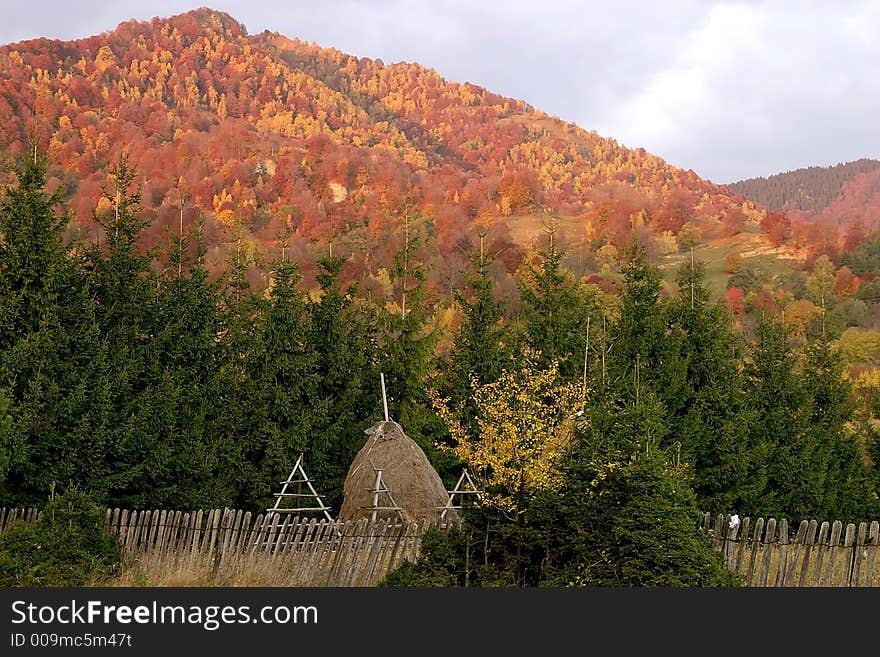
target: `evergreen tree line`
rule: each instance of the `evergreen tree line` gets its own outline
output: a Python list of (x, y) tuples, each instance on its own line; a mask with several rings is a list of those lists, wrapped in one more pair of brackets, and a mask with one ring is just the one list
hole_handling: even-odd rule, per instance
[(562, 253), (550, 247), (522, 293), (521, 321), (506, 328), (499, 323), (505, 308), (491, 293), (491, 280), (485, 274), (472, 277), (469, 300), (462, 297), (464, 318), (450, 368), (449, 395), (466, 409), (469, 376), (482, 385), (496, 380), (504, 362), (513, 363), (526, 349), (537, 349), (541, 364), (558, 363), (561, 377), (584, 387), (578, 434), (591, 448), (659, 450), (673, 467), (683, 465), (699, 506), (705, 510), (800, 519), (807, 518), (874, 519), (879, 513), (880, 472), (876, 466), (879, 439), (869, 418), (857, 417), (849, 383), (842, 377), (843, 365), (833, 344), (821, 336), (801, 348), (794, 348), (782, 324), (767, 317), (760, 323), (757, 340), (750, 344), (735, 331), (723, 301), (713, 298), (705, 283), (703, 264), (686, 262), (677, 273), (677, 293), (663, 296), (660, 272), (647, 262), (645, 250), (636, 245), (630, 251), (620, 295), (612, 296), (591, 285), (583, 285), (561, 267)]
[(853, 178), (880, 168), (880, 161), (862, 158), (858, 160), (826, 167), (814, 166), (776, 174), (766, 177), (758, 177), (730, 183), (726, 187), (735, 194), (740, 194), (772, 210), (780, 210), (786, 208), (795, 208), (806, 212), (819, 213), (839, 196), (845, 183)]
[[(408, 281), (406, 314), (369, 303), (339, 284), (340, 258), (321, 258), (318, 294), (302, 291), (296, 266), (282, 258), (274, 263), (269, 290), (258, 295), (248, 287), (243, 264), (234, 257), (225, 278), (212, 282), (204, 269), (198, 230), (168, 237), (165, 272), (156, 273), (137, 242), (145, 225), (128, 163), (120, 160), (108, 198), (110, 211), (94, 217), (102, 228), (100, 243), (66, 243), (62, 237), (69, 218), (58, 210), (60, 197), (45, 194), (45, 160), (35, 156), (17, 165), (17, 183), (5, 192), (0, 214), (0, 504), (42, 503), (51, 488), (73, 482), (104, 503), (121, 506), (192, 508), (214, 506), (265, 508), (301, 451), (311, 473), (337, 509), (347, 468), (365, 439), (363, 430), (382, 416), (377, 381), (381, 370), (392, 384), (391, 413), (425, 449), (445, 478), (453, 481), (461, 465), (444, 450), (432, 447), (451, 438), (427, 402), (426, 388), (435, 387), (454, 404), (466, 426), (479, 430), (479, 410), (473, 402), (474, 386), (490, 384), (527, 361), (542, 369), (557, 368), (560, 380), (581, 388), (581, 404), (561, 487), (533, 496), (515, 524), (517, 582), (534, 566), (523, 534), (529, 517), (554, 519), (556, 526), (602, 515), (589, 504), (628, 504), (637, 499), (682, 499), (683, 509), (858, 520), (877, 516), (878, 475), (868, 456), (878, 443), (871, 432), (854, 421), (849, 392), (832, 346), (822, 339), (794, 353), (782, 328), (767, 320), (756, 344), (748, 345), (733, 331), (725, 307), (709, 295), (699, 263), (686, 264), (679, 273), (677, 295), (662, 297), (659, 274), (634, 247), (619, 296), (582, 283), (561, 266), (563, 254), (550, 243), (537, 264), (524, 265), (520, 277), (520, 306), (515, 315), (496, 297), (486, 261), (476, 258), (468, 286), (456, 296), (463, 316), (448, 358), (434, 359), (436, 337), (417, 266), (398, 273), (397, 283)], [(596, 481), (617, 491), (605, 495), (581, 494)], [(627, 494), (630, 486), (652, 491), (646, 498)]]
[(678, 294), (663, 298), (659, 272), (646, 263), (644, 251), (634, 246), (625, 273), (624, 289), (611, 308), (598, 289), (580, 285), (559, 268), (560, 254), (551, 247), (524, 294), (523, 331), (518, 338), (498, 328), (503, 309), (490, 293), (491, 283), (484, 274), (473, 279), (451, 372), (450, 397), (479, 434), (482, 410), (469, 403), (464, 378), (469, 375), (471, 391), (498, 379), (498, 346), (514, 344), (514, 353), (540, 346), (544, 363), (558, 363), (562, 378), (581, 370), (581, 407), (562, 418), (571, 428), (570, 446), (559, 459), (560, 482), (519, 495), (516, 511), (485, 503), (464, 508), (464, 522), (460, 530), (429, 532), (417, 563), (405, 563), (384, 580), (386, 586), (726, 586), (740, 583), (696, 529), (701, 510), (781, 517), (862, 520), (878, 517), (878, 473), (870, 458), (877, 457), (878, 440), (870, 428), (855, 421), (848, 385), (841, 377), (841, 364), (830, 344), (821, 339), (795, 354), (782, 327), (768, 320), (761, 324), (758, 342), (749, 346), (733, 331), (726, 308), (708, 293), (699, 263), (684, 265), (677, 276)]
[(434, 335), (429, 331), (418, 278), (410, 271), (409, 312), (405, 317), (360, 301), (338, 282), (343, 260), (327, 256), (319, 262), (319, 294), (307, 295), (299, 286), (297, 267), (282, 257), (272, 265), (270, 290), (257, 294), (249, 288), (242, 259), (233, 255), (226, 276), (211, 281), (204, 266), (199, 227), (167, 238), (164, 272), (156, 272), (137, 242), (145, 223), (133, 185), (134, 173), (123, 158), (113, 172), (108, 212), (93, 216), (101, 228), (100, 243), (65, 243), (63, 236), (70, 217), (58, 211), (61, 197), (45, 194), (46, 161), (37, 155), (16, 165), (17, 184), (7, 189), (0, 206), (0, 505), (43, 505), (51, 490), (74, 484), (101, 502), (124, 507), (201, 508), (224, 506), (265, 509), (300, 453), (305, 453), (308, 470), (337, 509), (347, 468), (365, 439), (364, 428), (381, 418), (380, 370), (395, 384), (391, 413), (419, 429), (420, 384), (432, 359)]

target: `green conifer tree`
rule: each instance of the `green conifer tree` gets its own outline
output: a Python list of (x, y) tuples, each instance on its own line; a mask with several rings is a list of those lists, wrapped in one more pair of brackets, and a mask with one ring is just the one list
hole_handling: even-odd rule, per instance
[(796, 367), (796, 356), (788, 346), (784, 329), (772, 320), (765, 319), (759, 327), (759, 339), (752, 349), (751, 357), (745, 371), (748, 406), (754, 414), (754, 422), (751, 426), (753, 444), (767, 452), (767, 478), (765, 490), (752, 511), (752, 515), (775, 515), (792, 519), (803, 517), (808, 511), (808, 503), (802, 487), (810, 488), (803, 478), (812, 468), (809, 461), (813, 453), (813, 439), (809, 431), (811, 412), (808, 396)]
[(0, 503), (29, 504), (44, 500), (54, 482), (63, 483), (77, 480), (82, 466), (91, 462), (86, 456), (92, 436), (79, 430), (90, 384), (86, 366), (91, 360), (83, 345), (89, 340), (91, 306), (73, 257), (69, 255), (62, 239), (67, 217), (56, 212), (61, 192), (50, 196), (45, 193), (46, 159), (36, 153), (18, 162), (14, 170), (18, 182), (7, 188), (0, 206), (0, 391), (5, 389), (7, 426), (3, 447), (6, 476), (0, 487)]
[(693, 486), (699, 502), (704, 510), (715, 512), (747, 511), (753, 509), (758, 496), (763, 492), (767, 454), (760, 443), (755, 444), (749, 428), (752, 418), (745, 406), (740, 361), (739, 341), (733, 333), (729, 316), (720, 301), (714, 300), (704, 282), (704, 269), (701, 263), (687, 262), (677, 275), (678, 294), (668, 307), (668, 322), (682, 334), (677, 361), (685, 368), (684, 384), (673, 399), (663, 388), (658, 390), (669, 411), (671, 449), (680, 448), (682, 460), (688, 463), (693, 477)]
[(251, 380), (253, 397), (249, 400), (248, 417), (248, 442), (244, 456), (255, 468), (253, 480), (244, 498), (248, 506), (264, 507), (273, 501), (272, 494), (278, 488), (278, 482), (287, 477), (299, 453), (308, 453), (312, 462), (322, 463), (328, 450), (330, 437), (316, 430), (316, 421), (321, 415), (318, 395), (317, 356), (309, 342), (310, 330), (308, 311), (303, 293), (297, 288), (300, 278), (296, 265), (281, 259), (274, 264), (268, 297), (261, 303), (255, 340), (248, 355), (248, 376)]
[(462, 319), (459, 331), (455, 337), (449, 365), (449, 393), (454, 403), (465, 403), (470, 396), (472, 376), (479, 386), (495, 382), (507, 362), (507, 328), (501, 324), (506, 303), (495, 296), (493, 282), (485, 263), (478, 262), (476, 272), (470, 276), (463, 292), (456, 292), (455, 298), (462, 311)]
[(576, 380), (581, 376), (587, 317), (591, 311), (595, 312), (595, 302), (562, 266), (563, 251), (558, 248), (554, 238), (554, 232), (550, 231), (548, 248), (539, 253), (542, 261), (539, 267), (529, 264), (518, 281), (522, 305), (522, 314), (525, 343), (539, 354), (538, 366), (545, 369), (552, 363), (558, 363), (561, 376), (567, 380)]
[(328, 437), (328, 443), (318, 462), (315, 454), (307, 454), (310, 475), (319, 482), (331, 505), (338, 509), (342, 499), (342, 488), (349, 466), (365, 441), (364, 428), (381, 418), (381, 410), (377, 404), (379, 400), (379, 375), (375, 367), (373, 348), (377, 338), (377, 319), (374, 307), (356, 301), (356, 289), (353, 285), (343, 289), (339, 281), (344, 258), (328, 256), (318, 259), (320, 294), (318, 300), (309, 304), (309, 345), (316, 356), (317, 402), (313, 408), (317, 432)]
[(838, 519), (853, 522), (873, 519), (880, 509), (873, 486), (871, 485), (863, 434), (858, 431), (852, 421), (855, 409), (852, 393), (847, 382), (842, 378), (842, 361), (827, 339), (821, 338), (807, 348), (802, 379), (809, 395), (811, 410), (809, 429), (813, 451), (807, 458), (810, 467), (802, 475), (802, 497), (799, 501), (801, 515), (827, 519)]

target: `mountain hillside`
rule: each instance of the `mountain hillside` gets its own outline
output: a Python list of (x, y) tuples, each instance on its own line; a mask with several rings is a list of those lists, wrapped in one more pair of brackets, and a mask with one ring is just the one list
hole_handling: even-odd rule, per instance
[(766, 177), (753, 178), (732, 183), (727, 186), (732, 192), (740, 194), (772, 210), (795, 211), (813, 215), (819, 214), (840, 198), (849, 194), (853, 188), (860, 188), (880, 170), (880, 160), (868, 159), (861, 159), (856, 161), (825, 167), (814, 166), (777, 174)]
[(880, 228), (880, 160), (861, 159), (856, 161), (831, 167), (811, 167), (760, 178), (749, 179), (728, 185), (728, 189), (772, 211), (782, 211), (791, 221), (789, 246), (809, 247), (805, 260), (812, 259), (822, 253), (837, 261), (843, 253), (850, 252), (862, 244), (871, 231)]
[(447, 81), (436, 71), (417, 65), (360, 58), (269, 32), (253, 35), (227, 14), (201, 8), (172, 18), (125, 22), (106, 34), (70, 42), (36, 39), (0, 47), (0, 148), (10, 156), (27, 150), (32, 141), (49, 152), (52, 187), (63, 189), (75, 217), (75, 226), (86, 239), (101, 239), (92, 213), (107, 211), (108, 200), (100, 200), (110, 166), (126, 153), (138, 173), (145, 213), (152, 223), (145, 235), (147, 246), (161, 242), (165, 231), (185, 229), (202, 216), (211, 268), (221, 270), (233, 250), (250, 258), (254, 277), (276, 252), (281, 235), (309, 278), (315, 250), (329, 248), (348, 257), (348, 277), (378, 276), (380, 266), (390, 267), (408, 229), (421, 236), (419, 258), (430, 266), (434, 286), (454, 286), (465, 255), (474, 248), (479, 235), (487, 235), (511, 272), (544, 230), (558, 220), (569, 250), (586, 263), (608, 242), (619, 252), (638, 232), (661, 253), (675, 252), (680, 231), (689, 223), (691, 239), (756, 230), (765, 214), (758, 206), (640, 149), (635, 150), (472, 84)]

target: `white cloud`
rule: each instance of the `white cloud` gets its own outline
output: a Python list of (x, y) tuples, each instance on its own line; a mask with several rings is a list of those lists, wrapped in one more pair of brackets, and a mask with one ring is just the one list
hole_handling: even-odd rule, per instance
[(605, 128), (627, 145), (640, 146), (664, 156), (677, 165), (687, 167), (720, 182), (799, 167), (880, 155), (880, 137), (871, 119), (880, 107), (880, 93), (868, 55), (874, 34), (863, 25), (878, 25), (868, 14), (877, 14), (877, 7), (866, 4), (810, 6), (799, 12), (793, 5), (771, 4), (721, 4), (714, 6), (703, 25), (684, 37), (678, 55), (669, 67), (657, 73), (643, 91), (634, 95)]

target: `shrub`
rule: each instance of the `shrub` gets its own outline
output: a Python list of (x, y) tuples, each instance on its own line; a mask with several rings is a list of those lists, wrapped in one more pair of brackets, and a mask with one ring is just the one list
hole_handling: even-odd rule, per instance
[(420, 558), (414, 563), (406, 562), (388, 574), (381, 585), (426, 587), (473, 586), (708, 587), (741, 585), (741, 577), (725, 569), (722, 558), (698, 528), (700, 513), (682, 466), (674, 466), (658, 451), (637, 453), (599, 476), (587, 462), (570, 474), (567, 486), (560, 492), (549, 491), (535, 497), (529, 510), (517, 523), (481, 508), (465, 515), (464, 528), (448, 532), (432, 529), (424, 535)]
[(104, 512), (90, 497), (81, 492), (72, 489), (51, 499), (36, 522), (19, 522), (0, 534), (0, 586), (84, 586), (106, 578), (118, 570), (121, 563), (121, 549), (115, 538), (106, 530)]
[(383, 587), (450, 587), (458, 584), (457, 574), (463, 570), (462, 556), (459, 543), (460, 532), (454, 530), (448, 533), (436, 528), (430, 528), (421, 539), (421, 553), (417, 562), (403, 561), (400, 566), (388, 573), (379, 585)]

